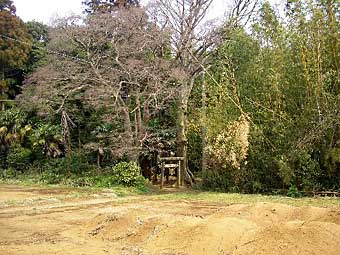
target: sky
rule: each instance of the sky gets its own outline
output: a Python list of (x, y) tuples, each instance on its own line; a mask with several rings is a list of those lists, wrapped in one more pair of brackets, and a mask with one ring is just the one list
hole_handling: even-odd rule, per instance
[(82, 0), (13, 0), (15, 6), (17, 10), (16, 13), (24, 22), (33, 20), (41, 22), (48, 24), (52, 18), (59, 16), (65, 16), (73, 13), (76, 14), (82, 14), (82, 3), (81, 5)]
[[(14, 3), (17, 9), (17, 15), (26, 22), (33, 20), (49, 24), (52, 19), (58, 17), (66, 16), (72, 14), (82, 14), (82, 0), (13, 0)], [(222, 16), (228, 8), (228, 0), (215, 0), (208, 16), (212, 19), (217, 18)], [(281, 3), (284, 1), (274, 0), (270, 0), (270, 2), (275, 3)], [(141, 0), (142, 4), (144, 4), (149, 0)]]

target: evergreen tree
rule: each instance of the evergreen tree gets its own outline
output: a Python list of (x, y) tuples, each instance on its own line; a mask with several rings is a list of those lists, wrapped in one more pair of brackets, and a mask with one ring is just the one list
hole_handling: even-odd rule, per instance
[[(28, 58), (31, 46), (30, 45), (30, 38), (23, 22), (16, 15), (16, 9), (11, 0), (0, 0), (0, 100), (5, 100), (9, 98), (13, 98), (18, 92), (17, 86), (23, 79), (23, 68)], [(5, 109), (4, 101), (0, 101), (0, 109)]]
[(26, 62), (26, 67), (25, 69), (26, 73), (30, 73), (36, 68), (44, 64), (45, 64), (46, 61), (44, 61), (46, 56), (46, 47), (49, 40), (48, 30), (48, 26), (39, 22), (34, 21), (30, 21), (25, 24), (30, 35), (32, 39), (32, 48), (29, 55), (29, 59)]

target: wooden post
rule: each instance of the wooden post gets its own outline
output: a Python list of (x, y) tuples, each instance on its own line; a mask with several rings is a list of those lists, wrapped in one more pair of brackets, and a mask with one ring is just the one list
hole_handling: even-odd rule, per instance
[[(177, 168), (177, 181), (176, 185), (177, 187), (185, 185), (184, 184), (184, 174), (185, 168), (184, 170), (185, 165), (184, 161), (184, 157), (162, 157), (164, 158), (159, 158), (159, 162), (161, 162), (161, 189), (163, 188), (164, 184), (165, 167), (166, 168)], [(177, 164), (173, 164), (171, 161), (174, 161), (178, 162)], [(167, 165), (166, 162), (168, 161), (170, 161)]]
[(178, 160), (177, 175), (177, 181), (176, 185), (178, 189), (181, 184), (181, 162), (182, 161)]
[(180, 159), (178, 162), (178, 174), (179, 184), (181, 187), (182, 183), (181, 182), (182, 178), (180, 177), (182, 177), (181, 172), (182, 174), (182, 164)]
[(165, 166), (165, 162), (162, 162), (161, 173), (161, 180), (160, 189), (163, 189), (164, 182), (164, 178)]
[(166, 161), (173, 161), (184, 160), (184, 158), (182, 157), (164, 157), (160, 158), (160, 160), (161, 162)]
[(185, 160), (184, 158), (181, 162), (181, 186), (184, 186), (185, 175), (187, 171), (187, 169)]

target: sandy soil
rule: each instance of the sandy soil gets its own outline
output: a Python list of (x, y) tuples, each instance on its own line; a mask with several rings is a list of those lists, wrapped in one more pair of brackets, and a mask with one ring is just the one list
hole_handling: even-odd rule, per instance
[(148, 196), (119, 198), (113, 193), (106, 191), (96, 193), (69, 189), (49, 189), (33, 187), (32, 188), (6, 185), (0, 185), (0, 255), (14, 255), (87, 254), (117, 254), (121, 255), (136, 254), (150, 255), (159, 254), (163, 255), (186, 254), (200, 255), (207, 254), (221, 254), (225, 255), (248, 254), (309, 254), (340, 254), (340, 208), (295, 207), (286, 205), (269, 203), (243, 204), (221, 204), (202, 202), (176, 201), (157, 201)]

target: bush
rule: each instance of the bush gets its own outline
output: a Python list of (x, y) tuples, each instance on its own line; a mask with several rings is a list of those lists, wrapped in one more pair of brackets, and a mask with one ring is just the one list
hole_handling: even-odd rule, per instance
[(140, 167), (134, 162), (121, 162), (117, 164), (112, 168), (112, 182), (126, 186), (135, 186), (135, 187), (142, 184), (145, 185), (145, 180), (143, 176), (142, 178)]
[(40, 181), (47, 184), (59, 184), (61, 183), (63, 179), (63, 175), (61, 175), (55, 172), (49, 171), (44, 171), (40, 176)]
[(91, 183), (87, 179), (92, 176), (96, 173), (96, 166), (89, 164), (83, 154), (75, 152), (68, 156), (69, 157), (37, 161), (31, 166), (32, 172), (40, 173), (40, 181), (50, 184), (56, 184), (61, 183), (66, 184), (70, 184), (74, 186), (91, 186)]
[(7, 156), (7, 162), (8, 168), (13, 168), (17, 170), (25, 170), (28, 168), (31, 161), (31, 157), (32, 151), (29, 149), (18, 146), (16, 147), (12, 147), (9, 152)]
[(46, 172), (53, 172), (58, 174), (67, 176), (76, 175), (80, 176), (86, 173), (90, 172), (94, 170), (95, 166), (89, 164), (86, 159), (84, 155), (77, 153), (73, 153), (67, 157), (54, 159), (51, 159), (43, 165), (43, 171)]
[(118, 185), (117, 184), (116, 181), (114, 177), (109, 175), (100, 175), (92, 178), (92, 182), (95, 187), (102, 188), (111, 188)]
[(207, 169), (207, 171), (202, 176), (202, 186), (203, 190), (210, 190), (222, 192), (229, 192), (232, 186), (230, 172), (226, 171), (221, 171), (209, 169)]
[[(95, 177), (89, 176), (80, 176), (74, 175), (69, 178), (63, 179), (62, 183), (69, 186), (78, 187), (90, 187), (95, 186), (100, 187), (95, 184)], [(106, 187), (108, 186), (103, 186)]]
[(1, 151), (1, 144), (0, 146), (0, 170), (3, 169), (5, 169), (7, 167), (6, 162), (7, 154), (5, 152)]
[(71, 173), (75, 175), (81, 175), (81, 174), (93, 171), (95, 167), (94, 166), (89, 164), (84, 154), (80, 153), (73, 152), (72, 154), (65, 158), (61, 161), (59, 167), (65, 169), (63, 170), (67, 173)]
[(47, 156), (53, 158), (57, 158), (64, 155), (63, 137), (62, 134), (61, 129), (59, 125), (55, 125), (48, 123), (38, 123), (32, 131), (32, 132), (28, 138), (32, 145), (32, 148), (35, 153), (37, 157), (43, 158)]
[(296, 198), (301, 197), (301, 193), (299, 192), (297, 187), (293, 185), (292, 184), (289, 188), (287, 195), (288, 196), (294, 198)]
[(294, 169), (295, 167), (295, 183), (294, 183), (300, 190), (307, 191), (311, 191), (318, 187), (318, 179), (320, 175), (321, 172), (319, 164), (317, 160), (313, 159), (312, 155), (306, 152), (302, 151), (295, 156)]
[(0, 177), (6, 179), (10, 179), (16, 177), (16, 170), (12, 168), (9, 168), (5, 169), (0, 169)]

